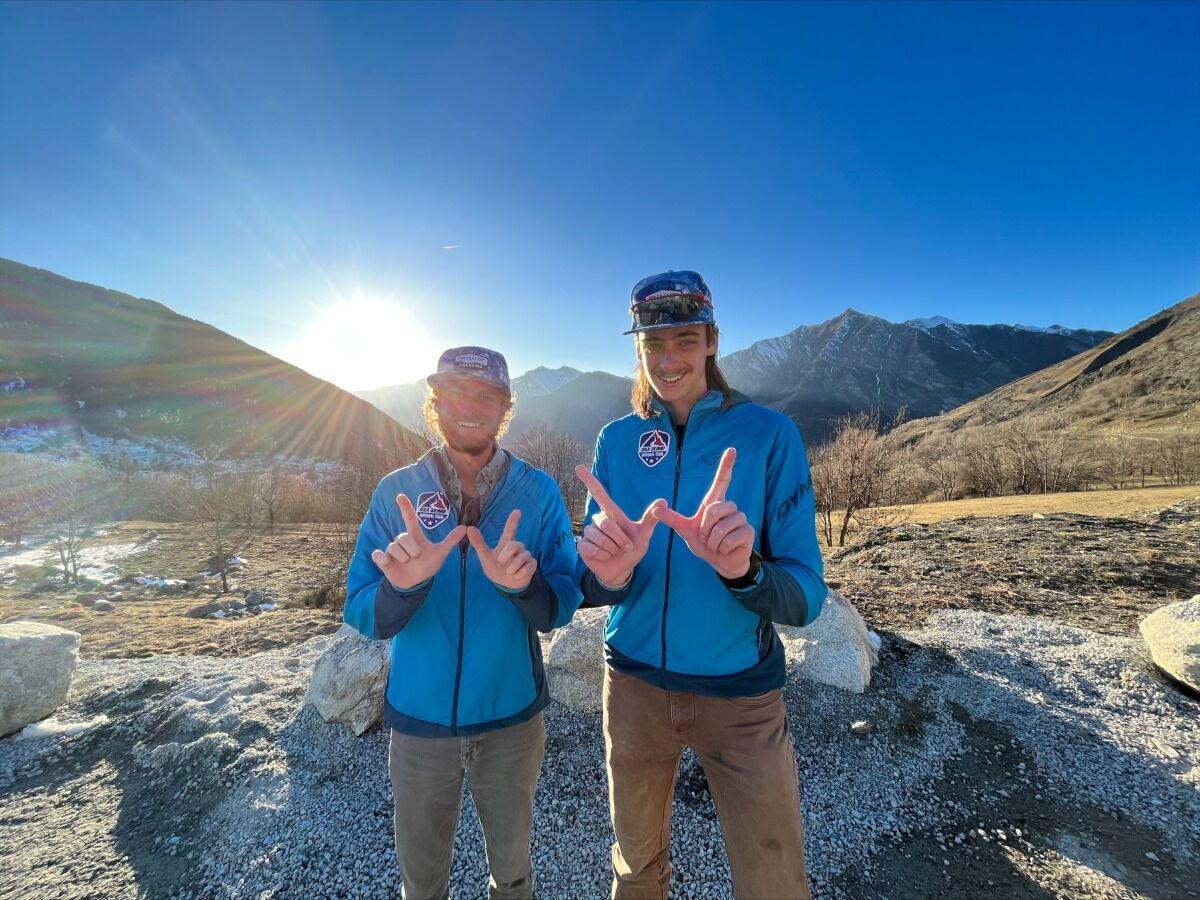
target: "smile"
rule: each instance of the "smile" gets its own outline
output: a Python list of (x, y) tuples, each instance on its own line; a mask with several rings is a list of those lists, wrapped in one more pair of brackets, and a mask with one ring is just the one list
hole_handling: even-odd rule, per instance
[(675, 383), (680, 380), (685, 376), (681, 373), (673, 376), (659, 375), (660, 379), (666, 382), (671, 384)]
[(481, 427), (482, 423), (478, 422), (456, 421), (456, 423), (459, 427), (466, 428), (474, 428)]

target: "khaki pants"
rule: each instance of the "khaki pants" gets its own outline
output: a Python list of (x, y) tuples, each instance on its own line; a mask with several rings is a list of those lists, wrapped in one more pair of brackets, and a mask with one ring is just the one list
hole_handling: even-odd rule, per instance
[(490, 873), (488, 896), (494, 900), (532, 898), (534, 884), (530, 848), (534, 795), (545, 749), (545, 725), (541, 711), (527, 722), (472, 737), (454, 738), (422, 738), (391, 731), (389, 767), (395, 806), (395, 845), (403, 880), (403, 897), (407, 900), (441, 900), (448, 897), (453, 841), (459, 817), (464, 773), (481, 823)]
[(671, 802), (680, 758), (685, 745), (696, 753), (704, 769), (721, 824), (737, 898), (809, 898), (796, 767), (780, 690), (744, 698), (716, 698), (688, 692), (667, 692), (609, 667), (606, 671), (603, 696), (604, 726), (612, 818), (616, 839), (612, 853), (614, 898), (666, 898), (668, 889)]

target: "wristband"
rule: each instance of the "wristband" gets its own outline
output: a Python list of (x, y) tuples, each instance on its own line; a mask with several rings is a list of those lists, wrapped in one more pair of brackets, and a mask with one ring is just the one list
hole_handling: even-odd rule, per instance
[(751, 552), (748, 570), (740, 577), (731, 579), (718, 575), (726, 587), (732, 590), (744, 590), (759, 585), (762, 571), (762, 557), (755, 551)]

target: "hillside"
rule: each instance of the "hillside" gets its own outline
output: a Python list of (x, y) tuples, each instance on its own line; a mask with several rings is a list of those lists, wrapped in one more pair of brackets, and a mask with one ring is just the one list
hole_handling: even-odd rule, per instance
[(532, 427), (544, 425), (569, 434), (579, 442), (589, 457), (601, 428), (610, 421), (625, 415), (631, 411), (630, 399), (632, 380), (600, 371), (583, 373), (556, 390), (543, 395), (519, 399), (507, 442), (511, 443)]
[(85, 447), (100, 451), (114, 440), (158, 444), (185, 455), (189, 448), (217, 444), (230, 456), (258, 454), (284, 457), (346, 460), (377, 451), (408, 459), (421, 450), (421, 440), (364, 401), (207, 324), (181, 316), (162, 304), (65, 278), (9, 260), (0, 260), (0, 434), (23, 449)]
[(851, 309), (819, 325), (804, 325), (784, 336), (763, 340), (721, 358), (721, 365), (732, 386), (758, 401), (791, 415), (811, 445), (824, 439), (835, 421), (843, 415), (870, 408), (879, 409), (885, 420), (904, 407), (910, 417), (932, 416), (954, 408), (1011, 381), (1087, 350), (1109, 336), (1109, 332), (1034, 326), (961, 324), (940, 316), (897, 323)]
[(1080, 433), (1100, 433), (1111, 429), (1148, 435), (1200, 434), (1200, 294), (1197, 294), (1070, 358), (1014, 381), (943, 415), (909, 423), (900, 431), (906, 441), (914, 442), (973, 426), (987, 427), (1019, 419), (1058, 423)]

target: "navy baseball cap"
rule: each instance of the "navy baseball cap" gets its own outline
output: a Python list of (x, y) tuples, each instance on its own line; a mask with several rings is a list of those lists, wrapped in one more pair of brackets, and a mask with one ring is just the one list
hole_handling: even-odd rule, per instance
[(437, 372), (427, 377), (426, 381), (432, 387), (436, 387), (439, 382), (451, 378), (469, 378), (483, 382), (498, 388), (507, 395), (512, 395), (507, 364), (503, 355), (493, 350), (476, 346), (466, 346), (446, 350), (439, 358)]
[(701, 275), (694, 271), (669, 271), (642, 279), (632, 289), (630, 310), (634, 326), (625, 334), (690, 324), (715, 325), (711, 292)]

